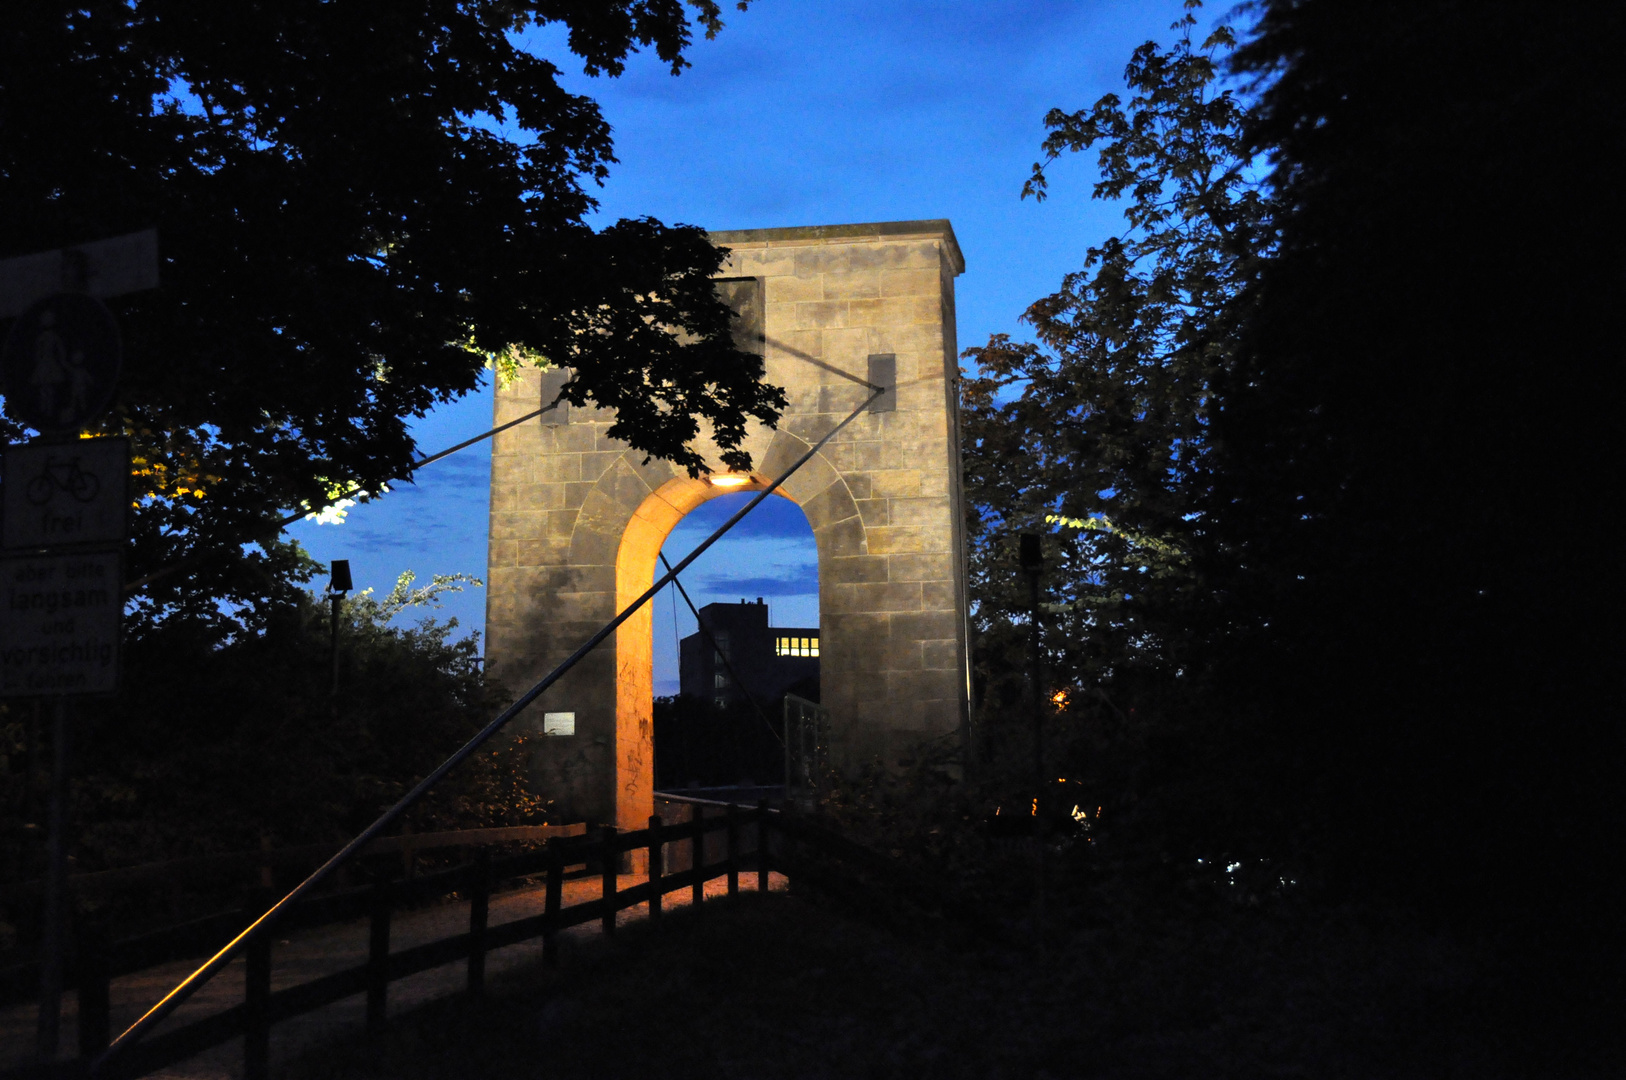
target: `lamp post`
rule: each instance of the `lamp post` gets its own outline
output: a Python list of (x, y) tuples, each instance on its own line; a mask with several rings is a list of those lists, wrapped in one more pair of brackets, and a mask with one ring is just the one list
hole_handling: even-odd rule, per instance
[(1019, 534), (1019, 566), (1028, 579), (1030, 609), (1029, 672), (1034, 764), (1033, 847), (1035, 854), (1035, 899), (1033, 911), (1033, 926), (1036, 945), (1043, 949), (1046, 898), (1045, 817), (1046, 808), (1044, 804), (1045, 772), (1043, 729), (1044, 696), (1041, 689), (1042, 665), (1039, 618), (1040, 612), (1040, 577), (1044, 568), (1040, 536), (1032, 533)]
[(1039, 819), (1035, 824), (1036, 836), (1043, 820), (1042, 805), (1045, 775), (1043, 729), (1044, 696), (1042, 692), (1042, 660), (1039, 619), (1040, 613), (1040, 579), (1043, 569), (1043, 559), (1039, 535), (1030, 533), (1024, 533), (1019, 536), (1019, 561), (1021, 569), (1028, 578), (1030, 615), (1029, 656), (1030, 704), (1033, 729), (1033, 745), (1035, 780), (1035, 817)]
[(330, 604), (331, 695), (336, 705), (339, 686), (339, 654), (338, 641), (341, 599), (353, 586), (348, 560), (336, 560), (330, 564), (330, 581), (328, 587), (328, 597)]

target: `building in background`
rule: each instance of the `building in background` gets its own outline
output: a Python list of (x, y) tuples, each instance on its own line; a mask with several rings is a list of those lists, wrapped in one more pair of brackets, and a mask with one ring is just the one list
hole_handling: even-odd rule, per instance
[[(768, 608), (760, 596), (754, 603), (712, 603), (699, 610), (700, 619), (716, 643), (714, 650), (706, 640), (705, 634), (698, 631), (680, 641), (680, 691), (723, 708), (752, 696), (762, 703), (774, 703), (789, 691), (816, 700), (819, 669), (819, 628), (768, 626)], [(718, 654), (726, 654), (728, 665)]]

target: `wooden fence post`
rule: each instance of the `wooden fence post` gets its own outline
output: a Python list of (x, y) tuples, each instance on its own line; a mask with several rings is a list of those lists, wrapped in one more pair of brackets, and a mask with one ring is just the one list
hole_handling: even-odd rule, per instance
[(663, 885), (663, 869), (662, 860), (663, 846), (659, 837), (663, 819), (658, 814), (649, 817), (648, 872), (647, 878), (649, 893), (648, 911), (652, 922), (658, 922), (662, 913)]
[(557, 934), (559, 917), (562, 904), (562, 881), (563, 869), (562, 842), (557, 838), (551, 838), (546, 841), (547, 862), (543, 936), (544, 940), (543, 951), (544, 963), (549, 966), (558, 966)]
[(468, 993), (479, 996), (485, 990), (486, 942), (492, 881), (492, 859), (489, 847), (481, 847), (471, 868), (470, 951), (468, 959)]
[(605, 936), (613, 936), (616, 924), (619, 854), (616, 828), (612, 825), (604, 825), (601, 832), (602, 868), (602, 908), (601, 927)]
[(380, 882), (374, 886), (370, 899), (369, 951), (367, 965), (367, 990), (366, 1023), (368, 1033), (376, 1035), (385, 1028), (389, 977), (388, 964), (390, 948), (390, 888), (388, 882)]
[(737, 805), (730, 803), (726, 811), (726, 833), (727, 849), (726, 862), (728, 895), (732, 898), (738, 896), (739, 876), (739, 818)]
[(77, 985), (79, 1053), (82, 1058), (93, 1058), (106, 1049), (110, 1041), (110, 969), (109, 944), (104, 928), (93, 924), (80, 933), (77, 963)]
[(693, 908), (698, 912), (702, 905), (704, 896), (704, 858), (705, 836), (704, 807), (696, 802), (692, 807), (692, 837), (691, 841), (692, 853), (692, 877), (691, 900)]
[(759, 894), (764, 895), (769, 891), (769, 832), (770, 822), (768, 801), (764, 799), (759, 801), (757, 818), (758, 822), (756, 842), (757, 854), (757, 889)]
[(244, 1073), (246, 1080), (265, 1080), (268, 1076), (270, 1024), (269, 1009), (271, 965), (271, 937), (268, 927), (248, 942), (246, 949), (245, 992), (246, 1018), (244, 1038)]

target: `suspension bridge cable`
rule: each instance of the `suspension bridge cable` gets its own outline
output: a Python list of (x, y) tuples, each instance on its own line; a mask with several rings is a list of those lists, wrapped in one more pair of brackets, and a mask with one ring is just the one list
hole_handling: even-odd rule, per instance
[(252, 939), (267, 931), (275, 920), (392, 824), (450, 772), (511, 721), (717, 541), (778, 488), (884, 391), (877, 389), (755, 497), (591, 637), (569, 657), (525, 693), (408, 792), (399, 801), (187, 977), (115, 1039), (88, 1068), (93, 1077), (175, 1011), (222, 968)]
[[(409, 473), (538, 416), (560, 404), (557, 397), (554, 402), (490, 429), (483, 433), (411, 463), (408, 468)], [(127, 596), (156, 581), (230, 551), (230, 547), (219, 547), (188, 556), (125, 584), (122, 591)], [(872, 397), (879, 396), (885, 389), (782, 342), (771, 341), (775, 347), (797, 358), (871, 390)], [(290, 525), (350, 497), (365, 493), (363, 485), (353, 485), (347, 491), (314, 508), (301, 511), (278, 521), (276, 527), (279, 533)]]
[[(153, 571), (123, 586), (123, 594), (127, 596), (156, 581), (232, 550), (228, 547), (218, 547), (191, 555)], [(432, 463), (526, 421), (539, 416), (555, 406), (549, 405), (492, 428), (485, 432), (413, 462), (408, 467), (409, 474), (428, 464)], [(362, 485), (352, 485), (349, 489), (315, 508), (300, 511), (277, 522), (275, 527), (279, 533), (290, 525), (350, 497), (366, 493)]]
[[(721, 659), (729, 675), (744, 694), (758, 716), (783, 749), (785, 745), (783, 738), (773, 728), (756, 697), (746, 689), (726, 652), (719, 646), (680, 580), (673, 571), (671, 581), (695, 617), (700, 631), (717, 656)], [(671, 572), (671, 565), (667, 560), (665, 555), (662, 551), (659, 556), (662, 563)]]

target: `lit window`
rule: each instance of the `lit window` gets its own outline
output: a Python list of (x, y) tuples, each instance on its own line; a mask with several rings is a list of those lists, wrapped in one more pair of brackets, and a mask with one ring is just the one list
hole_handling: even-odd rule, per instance
[(725, 707), (727, 703), (726, 697), (721, 696), (714, 697), (714, 706), (719, 709)]
[(782, 656), (819, 657), (819, 637), (791, 637), (787, 636), (775, 638), (775, 654)]
[(714, 688), (721, 689), (728, 687), (728, 679), (726, 674), (720, 672), (715, 674), (714, 679)]

